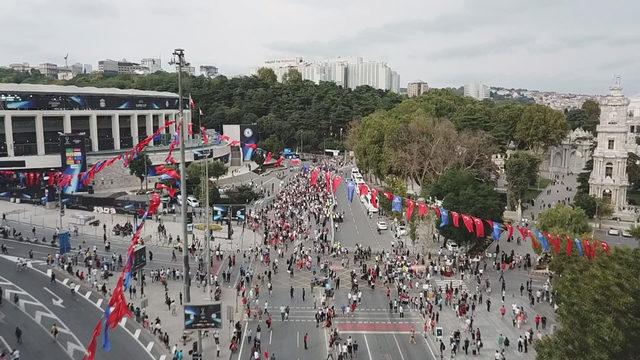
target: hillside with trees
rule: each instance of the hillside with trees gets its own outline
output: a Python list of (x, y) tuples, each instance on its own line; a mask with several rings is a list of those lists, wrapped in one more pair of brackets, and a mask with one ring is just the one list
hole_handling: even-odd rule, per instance
[[(211, 79), (201, 76), (183, 76), (183, 92), (186, 97), (190, 94), (204, 114), (201, 118), (196, 112), (193, 117), (196, 124), (202, 124), (208, 128), (220, 130), (223, 124), (258, 124), (258, 133), (262, 142), (260, 146), (272, 151), (281, 151), (283, 147), (295, 147), (301, 144), (304, 151), (320, 150), (324, 147), (343, 149), (342, 143), (351, 122), (379, 110), (389, 110), (401, 102), (402, 96), (388, 91), (378, 90), (368, 86), (362, 86), (355, 89), (346, 89), (330, 82), (315, 83), (302, 80), (300, 74), (295, 70), (286, 76), (283, 83), (278, 83), (272, 69), (260, 69), (258, 75), (229, 78), (221, 76)], [(60, 81), (47, 78), (35, 70), (27, 74), (7, 69), (0, 69), (0, 83), (29, 83), (105, 87), (159, 91), (178, 92), (177, 73), (162, 72), (146, 75), (128, 75), (106, 76), (100, 73), (80, 75), (68, 81)]]

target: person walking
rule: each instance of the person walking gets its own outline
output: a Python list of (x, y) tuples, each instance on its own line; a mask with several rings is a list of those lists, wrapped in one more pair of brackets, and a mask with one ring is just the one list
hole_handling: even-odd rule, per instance
[(57, 339), (57, 336), (59, 332), (57, 326), (55, 322), (50, 329), (50, 334), (52, 335), (54, 343)]
[(20, 344), (22, 343), (22, 331), (20, 327), (18, 326), (16, 326), (15, 333), (17, 343)]
[(308, 348), (308, 333), (305, 333), (303, 339), (304, 343), (304, 347), (306, 351)]

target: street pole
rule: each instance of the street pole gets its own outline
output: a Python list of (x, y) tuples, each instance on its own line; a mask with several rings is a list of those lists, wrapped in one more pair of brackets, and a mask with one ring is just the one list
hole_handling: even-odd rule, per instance
[(170, 63), (178, 65), (178, 82), (179, 104), (179, 124), (180, 134), (179, 138), (180, 146), (180, 191), (182, 198), (181, 205), (183, 245), (182, 243), (183, 255), (183, 268), (184, 282), (183, 291), (186, 304), (190, 302), (190, 281), (187, 225), (187, 200), (186, 177), (185, 148), (185, 141), (186, 127), (184, 115), (181, 77), (182, 67), (188, 65), (184, 59), (184, 49), (176, 49), (173, 53), (174, 58)]
[(206, 201), (205, 206), (205, 242), (204, 246), (205, 250), (206, 272), (206, 284), (208, 291), (209, 299), (212, 300), (212, 292), (210, 274), (210, 243), (209, 245), (210, 237), (210, 233), (209, 212), (210, 200), (209, 182), (208, 165), (209, 159), (208, 155), (205, 159), (205, 197)]

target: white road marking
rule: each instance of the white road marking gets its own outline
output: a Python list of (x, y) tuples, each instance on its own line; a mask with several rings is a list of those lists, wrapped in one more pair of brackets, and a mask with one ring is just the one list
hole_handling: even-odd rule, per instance
[(245, 327), (243, 333), (241, 344), (239, 352), (239, 356), (242, 356), (243, 347), (245, 342), (244, 340), (245, 338), (248, 326), (248, 321), (246, 324), (245, 322)]
[(100, 307), (103, 301), (103, 299), (101, 298), (97, 300), (96, 303), (97, 306)]
[(153, 347), (154, 343), (152, 340), (151, 343), (150, 341), (146, 347), (146, 351), (149, 352), (150, 352)]
[(0, 341), (4, 346), (7, 350), (13, 349), (12, 348), (2, 336), (0, 336)]
[(88, 291), (84, 296), (87, 300), (88, 299), (92, 293), (92, 291)]
[(397, 340), (397, 338), (395, 334), (393, 336), (396, 344), (399, 351), (400, 356), (402, 360), (404, 360), (404, 355), (403, 357), (402, 351)]
[(422, 336), (422, 337), (426, 344), (434, 360), (435, 358), (436, 360), (436, 356), (433, 351), (430, 345), (425, 336)]
[(270, 329), (269, 340), (269, 345), (271, 345), (272, 341), (272, 335), (273, 331), (271, 330)]
[(62, 305), (63, 301), (61, 298), (52, 291), (46, 287), (43, 287), (43, 289), (54, 297), (52, 300), (52, 301), (54, 305), (62, 308), (66, 308), (64, 307), (66, 306)]
[(123, 317), (120, 322), (120, 326), (124, 327), (127, 321), (127, 318), (125, 317)]
[(133, 336), (137, 339), (139, 336), (141, 332), (141, 329), (136, 329)]
[(161, 355), (159, 359), (160, 360), (165, 360), (166, 359), (166, 355)]
[(366, 335), (366, 334), (364, 335), (365, 345), (367, 350), (368, 356), (369, 354), (369, 359), (373, 360), (373, 358), (371, 354), (370, 349)]
[(67, 285), (68, 281), (69, 283), (69, 278), (65, 278), (62, 282), (63, 285)]

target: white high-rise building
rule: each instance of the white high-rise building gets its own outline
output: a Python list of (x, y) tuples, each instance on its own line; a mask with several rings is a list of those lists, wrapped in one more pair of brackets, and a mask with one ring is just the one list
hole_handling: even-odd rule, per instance
[(589, 193), (594, 196), (609, 199), (615, 213), (625, 210), (627, 190), (629, 183), (626, 170), (629, 147), (627, 143), (629, 129), (627, 125), (629, 100), (623, 94), (619, 76), (614, 83), (610, 88), (610, 94), (601, 101), (600, 107), (601, 111), (599, 124), (596, 129), (597, 135), (597, 146), (593, 154), (593, 168), (589, 180)]
[(257, 68), (252, 70), (252, 74), (256, 74), (258, 68), (263, 67), (269, 68), (273, 70), (277, 77), (278, 81), (282, 81), (282, 77), (291, 69), (297, 69), (301, 74), (303, 79), (312, 81), (318, 83), (321, 81), (328, 81), (336, 83), (337, 85), (354, 89), (359, 86), (366, 85), (379, 89), (386, 90), (390, 90), (398, 93), (400, 85), (400, 77), (398, 73), (394, 71), (384, 62), (365, 61), (360, 57), (353, 59), (347, 59), (339, 58), (334, 60), (320, 61), (306, 61), (301, 57), (286, 59), (278, 59), (265, 61), (264, 65)]
[(408, 97), (414, 97), (422, 95), (422, 94), (427, 92), (429, 89), (427, 82), (424, 82), (420, 80), (408, 84), (407, 89), (407, 93)]
[(210, 78), (214, 78), (219, 74), (218, 69), (216, 66), (208, 65), (202, 65), (199, 67), (200, 75)]
[(158, 71), (162, 70), (161, 65), (161, 59), (159, 58), (143, 58), (141, 61), (140, 65), (147, 67), (149, 73), (154, 73)]
[(464, 96), (468, 96), (474, 98), (478, 100), (482, 100), (490, 97), (490, 92), (489, 87), (485, 85), (478, 82), (472, 82), (464, 86)]

